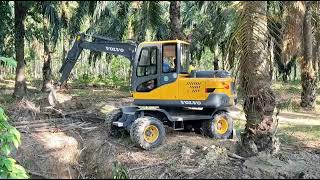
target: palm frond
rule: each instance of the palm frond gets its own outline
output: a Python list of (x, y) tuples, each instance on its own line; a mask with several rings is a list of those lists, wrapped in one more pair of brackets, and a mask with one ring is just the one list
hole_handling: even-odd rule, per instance
[[(255, 12), (256, 7), (247, 6), (247, 9), (243, 9), (243, 7), (238, 7), (244, 5), (244, 2), (237, 4), (237, 15), (235, 19), (236, 23), (233, 29), (233, 33), (228, 39), (228, 49), (237, 52), (237, 57), (239, 57), (235, 63), (239, 66), (241, 57), (249, 54), (243, 50), (251, 43), (255, 42), (259, 39), (266, 39), (262, 42), (258, 42), (257, 46), (264, 54), (269, 56), (272, 54), (271, 49), (273, 52), (273, 57), (275, 61), (279, 68), (280, 74), (285, 69), (288, 63), (288, 60), (283, 59), (283, 54), (285, 49), (283, 44), (284, 38), (283, 34), (289, 29), (293, 29), (295, 27), (289, 27), (287, 23), (293, 23), (288, 21), (288, 19), (283, 18), (283, 14), (288, 9), (292, 10), (292, 6), (291, 2), (282, 3), (282, 2), (270, 2), (267, 8), (269, 8), (267, 14), (262, 14), (259, 12)], [(244, 35), (250, 30), (253, 34), (252, 38), (249, 39)], [(272, 49), (269, 48), (271, 42), (273, 45)], [(296, 55), (294, 54), (289, 55), (293, 58)], [(249, 11), (254, 12), (253, 14), (249, 15)], [(264, 29), (267, 23), (267, 31)]]
[(1, 13), (0, 19), (0, 23), (2, 28), (0, 28), (0, 53), (4, 55), (8, 55), (12, 56), (12, 53), (8, 53), (8, 50), (11, 49), (15, 49), (12, 47), (10, 47), (10, 44), (6, 44), (5, 41), (7, 39), (13, 38), (13, 17), (13, 13), (12, 8), (9, 2), (5, 1), (1, 1), (0, 4), (0, 15)]
[(70, 32), (71, 35), (75, 35), (76, 33), (80, 32), (81, 26), (81, 22), (83, 22), (83, 18), (86, 18), (87, 14), (88, 16), (89, 8), (89, 2), (87, 1), (79, 1), (78, 4), (78, 6), (75, 11), (76, 13), (71, 17)]
[(45, 1), (43, 2), (44, 7), (43, 12), (44, 10), (44, 14), (49, 20), (49, 41), (52, 42), (52, 50), (55, 49), (60, 33), (62, 26), (61, 21), (61, 17), (59, 11), (59, 6), (58, 2), (52, 1)]
[(8, 58), (6, 57), (0, 56), (0, 64), (4, 64), (5, 66), (12, 67), (16, 67), (17, 65), (17, 61), (16, 60), (12, 58)]
[(93, 24), (96, 23), (97, 20), (101, 18), (102, 14), (104, 16), (109, 16), (110, 14), (110, 9), (109, 11), (108, 6), (110, 2), (106, 1), (97, 1), (97, 3), (94, 10), (93, 17)]

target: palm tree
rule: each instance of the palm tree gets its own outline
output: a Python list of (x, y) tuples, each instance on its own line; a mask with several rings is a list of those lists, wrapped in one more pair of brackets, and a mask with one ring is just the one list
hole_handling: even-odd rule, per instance
[[(230, 6), (231, 2), (197, 1), (199, 2), (189, 1), (182, 1), (181, 4), (182, 26), (184, 30), (188, 35), (188, 39), (192, 39), (191, 47), (190, 49), (192, 53), (194, 59), (198, 60), (198, 64), (200, 64), (200, 60), (205, 48), (209, 48), (213, 54), (212, 61), (213, 59), (213, 64), (217, 65), (215, 60), (216, 60), (220, 53), (221, 55), (221, 63), (230, 69), (233, 68), (233, 60), (234, 55), (233, 48), (229, 48), (228, 41), (233, 31), (235, 10)], [(218, 53), (214, 53), (216, 49), (219, 50)], [(229, 62), (227, 64), (226, 62), (228, 58)]]
[[(166, 21), (163, 16), (165, 7), (165, 2), (149, 1), (123, 2), (92, 1), (92, 3), (80, 1), (75, 14), (71, 18), (70, 33), (80, 32), (80, 27), (79, 25), (83, 18), (90, 18), (90, 23), (81, 31), (83, 31), (89, 34), (97, 34), (119, 40), (128, 39), (135, 39), (139, 42), (143, 41), (147, 38), (150, 40), (161, 40), (167, 38), (167, 26)], [(97, 59), (103, 56), (101, 53), (91, 51), (89, 55), (89, 63), (94, 65)], [(108, 67), (110, 66), (112, 55), (107, 54), (105, 59)], [(109, 73), (109, 68), (107, 68)]]
[[(96, 34), (107, 37), (119, 40), (123, 40), (125, 32), (128, 26), (129, 20), (129, 9), (132, 2), (96, 2), (94, 10), (92, 16), (91, 16), (93, 20), (89, 28), (85, 31), (89, 34)], [(94, 66), (96, 65), (96, 61), (102, 57), (102, 52), (97, 52), (91, 51), (89, 55), (89, 64)], [(105, 60), (106, 58), (107, 67), (109, 67), (112, 59), (112, 55), (106, 53)], [(108, 70), (111, 68), (107, 68)]]
[(8, 41), (10, 42), (12, 38), (13, 40), (14, 34), (14, 30), (13, 32), (14, 27), (13, 18), (12, 7), (11, 7), (9, 2), (7, 1), (1, 1), (0, 4), (0, 15), (1, 13), (0, 20), (1, 27), (0, 30), (0, 55), (5, 56), (13, 57), (14, 55), (14, 45), (10, 43), (6, 43), (6, 41), (10, 40)]
[(305, 2), (305, 5), (306, 9), (303, 24), (303, 59), (301, 63), (301, 77), (302, 85), (301, 102), (300, 104), (302, 107), (313, 108), (315, 107), (316, 95), (316, 74), (313, 66), (312, 53), (312, 39), (313, 41), (312, 26), (311, 19), (312, 15), (311, 2), (307, 1), (309, 2)]
[(151, 35), (148, 40), (161, 40), (168, 39), (169, 37), (168, 27), (167, 20), (164, 16), (167, 3), (168, 2), (148, 1), (137, 1), (139, 2), (132, 3), (132, 5), (129, 12), (129, 20), (131, 28), (134, 38), (135, 39), (139, 42), (145, 41), (145, 39), (149, 37), (147, 37), (147, 30), (151, 30)]
[(42, 70), (43, 72), (43, 82), (42, 91), (45, 92), (49, 91), (51, 87), (51, 73), (52, 75), (51, 68), (51, 54), (49, 48), (49, 26), (49, 20), (46, 14), (46, 8), (47, 2), (43, 2), (43, 36), (44, 54), (44, 62)]
[[(320, 57), (319, 59), (320, 51), (319, 53), (320, 47), (320, 26), (319, 22), (320, 18), (320, 3), (318, 2), (317, 1), (314, 5), (313, 17), (314, 21), (314, 32), (315, 30), (314, 38), (315, 42), (313, 48), (313, 63), (315, 72), (317, 76), (320, 75), (319, 70), (320, 72)], [(319, 81), (319, 77), (317, 77), (317, 81)]]
[(26, 95), (27, 91), (27, 86), (25, 76), (25, 65), (26, 67), (24, 56), (24, 47), (25, 27), (24, 22), (27, 12), (27, 2), (21, 1), (14, 1), (15, 26), (15, 48), (17, 64), (15, 82), (15, 86), (13, 96), (19, 98), (20, 98)]
[(170, 11), (169, 9), (170, 17), (170, 22), (171, 38), (174, 39), (185, 39), (185, 35), (183, 33), (181, 19), (180, 11), (180, 7), (181, 1), (170, 1)]
[(52, 77), (51, 62), (52, 58), (51, 55), (55, 50), (56, 45), (59, 35), (61, 28), (60, 23), (60, 19), (59, 15), (57, 11), (58, 6), (57, 2), (45, 1), (42, 4), (43, 26), (43, 32), (44, 58), (44, 62), (42, 70), (43, 70), (43, 79), (42, 92), (46, 92), (50, 91), (52, 84)]
[(259, 152), (264, 151), (271, 153), (276, 153), (279, 146), (279, 140), (274, 136), (275, 128), (277, 124), (273, 115), (276, 103), (275, 102), (275, 96), (271, 88), (270, 67), (268, 57), (267, 39), (269, 34), (267, 24), (267, 1), (255, 1), (253, 2), (244, 2), (240, 5), (243, 5), (239, 21), (239, 25), (237, 33), (241, 42), (240, 73), (241, 87), (243, 88), (244, 106), (243, 106), (247, 121), (244, 133), (241, 136), (240, 153), (244, 156), (250, 156), (255, 155)]
[(63, 45), (62, 58), (62, 63), (65, 58), (67, 54), (67, 50), (69, 49), (69, 43), (70, 39), (69, 32), (69, 27), (71, 15), (73, 13), (73, 9), (70, 4), (74, 2), (65, 1), (61, 1), (60, 3), (61, 9), (61, 14), (62, 32), (62, 41)]
[(281, 55), (283, 68), (282, 67), (283, 73), (283, 78), (284, 82), (287, 82), (288, 78), (289, 74), (290, 76), (291, 69), (295, 64), (295, 58), (293, 57), (301, 57), (302, 53), (302, 49), (301, 45), (302, 39), (302, 34), (303, 18), (303, 14), (304, 12), (300, 10), (301, 4), (303, 2), (295, 1), (287, 1), (283, 3), (283, 7), (282, 20), (281, 22), (282, 26), (282, 37), (283, 35), (282, 42), (282, 51)]

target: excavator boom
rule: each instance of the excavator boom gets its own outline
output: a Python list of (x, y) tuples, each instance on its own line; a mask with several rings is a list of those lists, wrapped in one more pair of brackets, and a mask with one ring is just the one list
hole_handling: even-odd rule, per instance
[[(137, 44), (132, 42), (121, 42), (106, 38), (98, 36), (92, 36), (84, 34), (78, 34), (74, 43), (72, 47), (68, 53), (66, 58), (59, 72), (62, 73), (59, 83), (62, 84), (67, 80), (70, 74), (70, 73), (78, 59), (83, 49), (85, 49), (98, 52), (104, 52), (112, 54), (124, 56), (130, 60), (131, 64), (135, 61), (134, 60), (136, 52)], [(91, 37), (95, 40), (91, 41), (86, 40), (87, 37)]]

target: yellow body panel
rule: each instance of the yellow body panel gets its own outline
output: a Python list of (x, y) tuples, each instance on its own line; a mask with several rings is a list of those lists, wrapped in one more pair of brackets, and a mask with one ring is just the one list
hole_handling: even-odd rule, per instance
[[(157, 88), (149, 92), (133, 92), (133, 99), (156, 100), (206, 100), (210, 93), (206, 93), (206, 88), (213, 88), (215, 89), (214, 93), (223, 93), (232, 98), (233, 95), (231, 89), (231, 82), (234, 80), (231, 78), (190, 78), (183, 75), (179, 75), (179, 76), (175, 82), (167, 84)], [(229, 86), (229, 88), (225, 87)]]
[(178, 85), (177, 81), (172, 83), (164, 85), (153, 90), (149, 92), (133, 92), (133, 98), (136, 99), (142, 99), (159, 100), (176, 100), (178, 97), (178, 93), (177, 88), (178, 90)]
[(160, 44), (173, 43), (177, 43), (188, 44), (189, 46), (190, 43), (184, 41), (178, 40), (168, 40), (166, 41), (153, 41), (147, 42), (143, 42), (138, 46), (142, 45), (151, 44)]
[[(229, 97), (233, 95), (231, 90), (232, 86), (231, 88), (231, 82), (235, 81), (231, 78), (212, 78), (210, 79), (209, 79), (207, 83), (207, 87), (212, 87), (216, 88), (215, 93), (225, 93), (228, 97), (229, 95)], [(226, 89), (225, 86), (227, 86), (228, 84), (229, 88), (230, 89)]]
[(179, 99), (184, 100), (204, 100), (209, 96), (207, 95), (209, 94), (205, 93), (206, 83), (206, 79), (194, 78), (180, 77), (177, 81), (179, 85)]

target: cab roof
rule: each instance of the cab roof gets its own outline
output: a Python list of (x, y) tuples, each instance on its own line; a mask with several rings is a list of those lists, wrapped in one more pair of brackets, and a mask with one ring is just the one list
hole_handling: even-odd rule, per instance
[(188, 44), (189, 46), (190, 43), (184, 41), (178, 40), (167, 40), (165, 41), (150, 41), (142, 42), (141, 45), (150, 44), (162, 44), (173, 43), (177, 43)]

